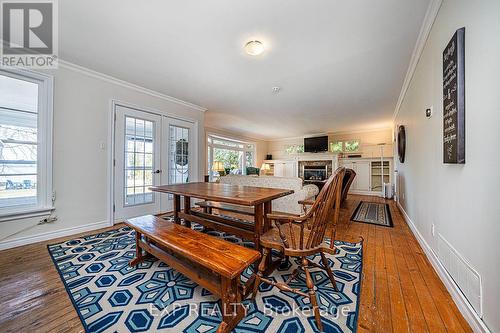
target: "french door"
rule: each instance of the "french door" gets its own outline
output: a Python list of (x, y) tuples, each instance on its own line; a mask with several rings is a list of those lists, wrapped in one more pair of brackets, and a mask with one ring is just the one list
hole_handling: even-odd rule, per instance
[(120, 221), (132, 217), (149, 214), (155, 214), (172, 210), (172, 198), (168, 195), (152, 192), (149, 188), (157, 185), (189, 182), (192, 175), (196, 175), (196, 170), (193, 163), (196, 144), (194, 138), (194, 123), (188, 122), (120, 105), (115, 105), (114, 190), (114, 221)]
[[(162, 150), (165, 154), (162, 155), (162, 165), (165, 166), (166, 172), (162, 174), (162, 184), (171, 184), (186, 183), (192, 181), (196, 181), (197, 170), (195, 165), (196, 161), (194, 153), (196, 152), (196, 143), (194, 137), (194, 123), (167, 117), (163, 117), (162, 142), (167, 143), (168, 147)], [(162, 200), (162, 207), (163, 211), (173, 211), (173, 195), (162, 195), (167, 197), (166, 200)]]

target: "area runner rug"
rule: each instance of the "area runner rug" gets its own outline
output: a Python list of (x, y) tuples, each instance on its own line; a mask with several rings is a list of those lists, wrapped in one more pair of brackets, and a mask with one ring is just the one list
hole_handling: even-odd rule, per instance
[(380, 203), (376, 203), (361, 201), (351, 217), (352, 221), (367, 223), (390, 227), (393, 227), (393, 223), (390, 211), (388, 204)]
[[(144, 262), (137, 267), (129, 267), (128, 263), (135, 255), (134, 231), (127, 227), (116, 229), (47, 246), (50, 254), (83, 325), (87, 332), (214, 332), (221, 321), (218, 299), (204, 289), (158, 260), (154, 258)], [(335, 256), (327, 255), (329, 263), (333, 268), (339, 291), (335, 292), (325, 272), (319, 269), (312, 270), (319, 297), (325, 332), (356, 332), (362, 263), (362, 243), (351, 243), (335, 241), (338, 252)], [(254, 303), (248, 299), (243, 302), (248, 312), (233, 332), (243, 333), (250, 332), (316, 332), (314, 317), (307, 298), (287, 292), (281, 292), (277, 288), (262, 284)], [(295, 262), (290, 262), (274, 272), (271, 276), (276, 281), (285, 281), (296, 266)], [(245, 246), (253, 246), (253, 244), (223, 233), (209, 232), (211, 234)], [(303, 272), (292, 286), (306, 290)], [(242, 275), (242, 280), (248, 279), (253, 272), (249, 269)], [(319, 256), (313, 260), (319, 263)]]

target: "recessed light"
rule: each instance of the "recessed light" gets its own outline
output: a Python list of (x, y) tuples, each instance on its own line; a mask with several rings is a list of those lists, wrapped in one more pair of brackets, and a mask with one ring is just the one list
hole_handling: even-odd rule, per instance
[(260, 55), (264, 50), (264, 46), (261, 41), (256, 40), (252, 40), (252, 41), (247, 42), (244, 48), (247, 54), (254, 56)]

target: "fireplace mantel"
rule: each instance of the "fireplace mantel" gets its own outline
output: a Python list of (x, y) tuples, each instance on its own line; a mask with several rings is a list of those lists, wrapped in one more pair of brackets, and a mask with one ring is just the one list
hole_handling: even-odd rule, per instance
[[(324, 165), (328, 165), (328, 177), (339, 165), (339, 160), (337, 154), (320, 153), (315, 154), (311, 153), (305, 153), (303, 154), (291, 156), (287, 158), (283, 158), (274, 160), (266, 160), (263, 162), (273, 165), (273, 171), (274, 175), (280, 176), (295, 177), (299, 177), (303, 179), (303, 170), (302, 165), (313, 164), (320, 162), (324, 162), (323, 166)], [(274, 170), (279, 170), (278, 173), (274, 173)]]

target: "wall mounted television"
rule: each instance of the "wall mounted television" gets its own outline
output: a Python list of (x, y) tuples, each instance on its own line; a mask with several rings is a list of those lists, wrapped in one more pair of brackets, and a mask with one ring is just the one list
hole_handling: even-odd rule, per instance
[(328, 151), (328, 136), (320, 136), (322, 137), (317, 137), (305, 138), (304, 141), (304, 151), (313, 153), (324, 152)]

